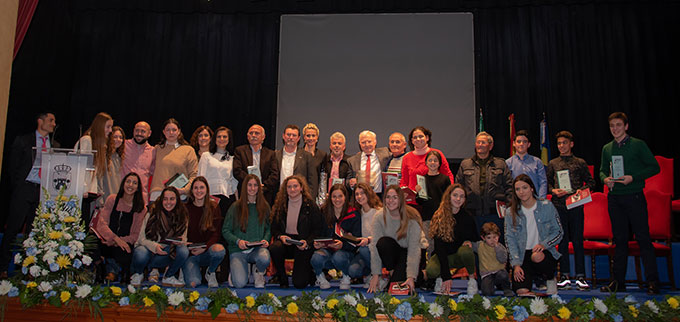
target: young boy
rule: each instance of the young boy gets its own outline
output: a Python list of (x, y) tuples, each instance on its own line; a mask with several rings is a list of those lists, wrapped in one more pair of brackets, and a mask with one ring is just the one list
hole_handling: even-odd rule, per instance
[[(569, 131), (561, 131), (556, 134), (557, 144), (560, 156), (550, 161), (546, 169), (549, 191), (552, 195), (552, 201), (560, 216), (560, 220), (564, 233), (562, 240), (559, 245), (560, 256), (560, 279), (557, 284), (560, 289), (569, 289), (572, 285), (569, 277), (570, 269), (568, 246), (571, 240), (574, 250), (575, 272), (574, 284), (581, 290), (587, 290), (591, 287), (585, 280), (585, 270), (583, 240), (584, 220), (584, 213), (583, 206), (576, 207), (568, 210), (565, 203), (567, 198), (579, 190), (588, 188), (592, 191), (595, 187), (595, 183), (588, 169), (587, 164), (583, 159), (576, 157), (571, 153), (574, 145), (573, 136)], [(569, 183), (567, 187), (565, 180), (559, 180), (560, 176), (568, 179)]]
[(483, 225), (481, 231), (482, 241), (474, 242), (472, 245), (473, 251), (478, 254), (480, 275), (482, 279), (481, 284), (481, 288), (483, 295), (488, 296), (494, 295), (496, 286), (503, 291), (503, 295), (507, 297), (515, 295), (511, 289), (508, 272), (505, 268), (508, 257), (507, 249), (499, 242), (500, 228), (494, 223), (489, 222)]

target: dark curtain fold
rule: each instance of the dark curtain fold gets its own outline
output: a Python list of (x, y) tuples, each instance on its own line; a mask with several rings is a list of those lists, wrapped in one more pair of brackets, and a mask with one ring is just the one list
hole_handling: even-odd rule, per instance
[(32, 19), (36, 8), (38, 4), (38, 0), (20, 0), (19, 2), (17, 18), (14, 49), (13, 57), (16, 57)]

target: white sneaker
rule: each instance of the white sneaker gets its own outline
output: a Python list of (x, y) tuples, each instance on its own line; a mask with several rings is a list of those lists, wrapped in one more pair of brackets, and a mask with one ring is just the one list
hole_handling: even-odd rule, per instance
[(168, 276), (170, 277), (164, 277), (162, 280), (162, 285), (168, 287), (183, 287), (184, 285), (184, 283), (179, 281), (177, 278), (173, 276)]
[(324, 273), (322, 272), (321, 274), (317, 275), (315, 284), (321, 289), (326, 289), (330, 288), (330, 284), (326, 279)]
[(547, 280), (546, 283), (546, 292), (548, 295), (552, 295), (557, 294), (557, 283), (555, 279), (553, 278), (554, 279)]
[(339, 289), (344, 290), (349, 290), (351, 287), (351, 280), (349, 276), (347, 275), (343, 275), (339, 287)]
[(217, 288), (219, 285), (216, 278), (216, 272), (210, 273), (206, 270), (205, 278), (208, 284), (208, 287), (211, 288)]
[(156, 268), (155, 268), (149, 273), (148, 280), (149, 282), (154, 283), (158, 283), (159, 279), (159, 270)]
[(435, 281), (434, 292), (437, 293), (441, 293), (441, 289), (443, 281), (444, 280), (440, 277), (438, 277)]
[(472, 277), (470, 277), (468, 281), (467, 288), (467, 294), (473, 296), (477, 294), (478, 294), (478, 287), (476, 279)]
[(228, 276), (228, 286), (232, 288), (234, 287), (232, 282), (231, 275), (230, 273)]
[(143, 280), (143, 274), (141, 273), (136, 273), (132, 275), (130, 280), (130, 284), (135, 287), (139, 287), (141, 284)]
[(254, 283), (254, 287), (257, 288), (261, 289), (265, 287), (265, 281), (264, 272), (258, 272), (256, 269), (253, 273)]
[(368, 276), (364, 276), (363, 279), (364, 283), (363, 287), (366, 289), (368, 289), (370, 286), (370, 281), (371, 277), (370, 275)]

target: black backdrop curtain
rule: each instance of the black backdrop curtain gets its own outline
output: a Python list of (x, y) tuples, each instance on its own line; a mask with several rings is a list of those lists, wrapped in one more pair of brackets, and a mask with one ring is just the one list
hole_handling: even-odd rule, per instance
[(13, 68), (4, 160), (8, 158), (13, 137), (34, 128), (35, 112), (47, 109), (54, 111), (60, 125), (55, 137), (65, 146), (72, 146), (78, 137), (80, 124), (84, 131), (98, 111), (108, 111), (129, 137), (135, 121), (146, 120), (152, 124), (153, 143), (159, 138), (161, 121), (173, 116), (179, 120), (187, 138), (199, 124), (231, 127), (236, 145), (245, 143), (246, 128), (257, 121), (267, 129), (266, 145), (273, 146), (280, 134), (275, 132), (280, 14), (290, 13), (378, 13), (401, 12), (474, 12), (474, 28), (477, 107), (484, 110), (485, 129), (495, 135), (495, 155), (507, 157), (509, 149), (507, 116), (515, 112), (517, 129), (529, 129), (533, 145), (529, 152), (537, 156), (539, 143), (538, 128), (542, 113), (546, 112), (554, 157), (556, 153), (553, 134), (562, 129), (570, 129), (576, 136), (575, 153), (598, 167), (601, 146), (611, 139), (605, 118), (613, 111), (624, 110), (631, 118), (629, 133), (646, 140), (655, 154), (675, 157), (678, 169), (676, 134), (680, 88), (678, 78), (679, 1), (663, 1), (373, 1), (175, 0), (128, 1), (124, 0), (41, 0)]

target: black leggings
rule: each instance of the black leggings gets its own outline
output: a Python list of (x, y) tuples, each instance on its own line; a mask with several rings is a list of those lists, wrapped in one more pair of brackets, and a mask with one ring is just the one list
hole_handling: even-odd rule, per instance
[[(393, 271), (390, 282), (401, 282), (407, 280), (406, 272), (408, 256), (408, 249), (402, 247), (391, 237), (384, 236), (379, 239), (376, 245), (377, 250), (382, 262), (382, 266), (389, 271)], [(425, 250), (421, 250), (419, 265), (418, 275), (414, 282), (420, 279), (422, 274), (422, 270), (425, 266)]]
[(519, 289), (524, 288), (530, 290), (532, 289), (533, 280), (539, 277), (545, 280), (549, 280), (553, 278), (556, 270), (557, 260), (553, 257), (551, 253), (547, 251), (543, 251), (544, 255), (544, 260), (538, 263), (534, 263), (531, 259), (532, 250), (526, 250), (524, 256), (523, 262), (521, 266), (524, 272), (524, 280), (520, 282), (515, 281), (513, 271), (512, 282), (513, 290), (516, 291)]
[(308, 285), (313, 282), (313, 272), (311, 264), (311, 258), (313, 254), (313, 249), (309, 248), (305, 250), (299, 250), (296, 246), (283, 244), (280, 240), (276, 240), (269, 246), (269, 250), (273, 264), (277, 271), (282, 286), (288, 286), (288, 280), (285, 271), (285, 258), (293, 258), (294, 262), (292, 278), (294, 287), (300, 289), (304, 288)]

